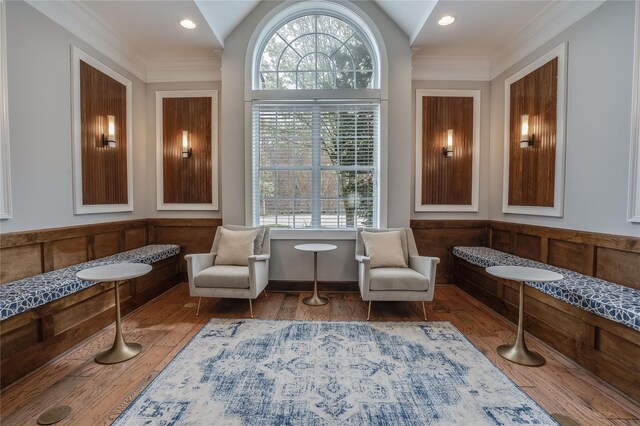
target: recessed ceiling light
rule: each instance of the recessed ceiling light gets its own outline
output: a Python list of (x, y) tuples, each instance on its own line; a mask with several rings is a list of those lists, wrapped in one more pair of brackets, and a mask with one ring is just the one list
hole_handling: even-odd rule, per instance
[(447, 16), (443, 16), (438, 22), (439, 25), (443, 26), (447, 26), (451, 24), (455, 21), (455, 17), (448, 15)]
[(196, 28), (196, 23), (189, 19), (184, 19), (180, 21), (180, 25), (184, 28), (191, 30)]

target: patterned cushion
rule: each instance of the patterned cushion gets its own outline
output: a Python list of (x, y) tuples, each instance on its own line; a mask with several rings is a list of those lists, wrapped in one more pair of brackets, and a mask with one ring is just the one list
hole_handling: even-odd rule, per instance
[(534, 261), (485, 247), (456, 247), (452, 250), (454, 255), (478, 266), (485, 268), (491, 266), (509, 265), (534, 267), (554, 271), (563, 275), (565, 279), (555, 282), (546, 283), (536, 282), (524, 283), (540, 291), (572, 305), (613, 321), (626, 325), (640, 332), (640, 290), (637, 290), (573, 271)]
[(0, 285), (0, 321), (25, 311), (48, 303), (96, 284), (95, 282), (79, 280), (76, 276), (77, 272), (87, 268), (109, 264), (126, 262), (131, 263), (141, 263), (150, 264), (170, 257), (180, 253), (180, 247), (176, 245), (150, 245), (143, 247), (123, 252), (110, 256), (56, 270)]

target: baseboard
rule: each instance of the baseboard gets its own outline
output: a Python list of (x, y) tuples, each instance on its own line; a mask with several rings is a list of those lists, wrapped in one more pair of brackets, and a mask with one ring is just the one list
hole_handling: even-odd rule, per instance
[[(313, 290), (313, 281), (280, 280), (270, 280), (270, 281), (267, 287), (267, 291), (280, 292), (305, 292)], [(327, 282), (323, 281), (318, 283), (318, 290), (322, 292), (346, 292), (355, 293), (359, 292), (358, 283), (354, 281)]]

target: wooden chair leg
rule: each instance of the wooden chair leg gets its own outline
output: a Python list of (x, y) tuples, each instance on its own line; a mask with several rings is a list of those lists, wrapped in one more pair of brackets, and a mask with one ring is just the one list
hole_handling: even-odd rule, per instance
[(370, 320), (370, 316), (371, 306), (372, 301), (369, 301), (368, 307), (367, 320), (368, 321)]
[(200, 305), (202, 297), (199, 297), (197, 307), (196, 316), (200, 315), (199, 314)]
[(249, 298), (250, 313), (250, 317), (253, 318), (252, 302), (251, 298)]
[(422, 305), (424, 317), (424, 320), (427, 321), (427, 317), (424, 301), (422, 301)]

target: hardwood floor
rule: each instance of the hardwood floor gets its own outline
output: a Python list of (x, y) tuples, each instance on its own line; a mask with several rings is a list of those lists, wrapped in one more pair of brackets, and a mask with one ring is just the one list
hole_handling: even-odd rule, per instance
[[(71, 415), (59, 425), (94, 425), (109, 424), (166, 365), (208, 320), (214, 317), (243, 318), (249, 315), (248, 301), (229, 299), (203, 299), (199, 318), (195, 316), (195, 306), (187, 308), (184, 304), (198, 301), (189, 297), (187, 284), (183, 283), (124, 317), (123, 328), (127, 341), (142, 343), (144, 352), (130, 361), (109, 366), (95, 363), (92, 358), (101, 348), (108, 347), (113, 341), (113, 325), (90, 338), (0, 393), (0, 412), (2, 425), (34, 425), (38, 416), (48, 409), (58, 405), (69, 405), (72, 409)], [(631, 400), (582, 368), (531, 336), (527, 336), (529, 347), (545, 356), (547, 363), (540, 368), (524, 367), (508, 362), (496, 354), (495, 349), (499, 344), (511, 342), (514, 338), (515, 326), (455, 286), (443, 285), (436, 287), (436, 299), (427, 305), (427, 313), (430, 321), (451, 321), (493, 362), (548, 412), (569, 416), (582, 425), (640, 425), (640, 403)], [(327, 320), (331, 321), (366, 320), (367, 306), (356, 293), (329, 293), (330, 304), (320, 307), (305, 306), (301, 300), (307, 294), (291, 293), (269, 293), (267, 297), (261, 296), (253, 304), (255, 318), (274, 320)], [(371, 321), (419, 321), (423, 318), (421, 304), (413, 302), (373, 302)]]

